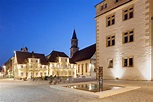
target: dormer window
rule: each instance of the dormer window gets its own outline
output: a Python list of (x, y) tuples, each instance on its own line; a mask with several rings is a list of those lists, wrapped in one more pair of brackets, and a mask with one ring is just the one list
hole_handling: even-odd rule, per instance
[(105, 8), (107, 8), (107, 2), (105, 5)]
[(101, 9), (102, 11), (104, 8), (102, 4)]
[(119, 2), (121, 0), (115, 0), (115, 3)]
[(106, 7), (107, 9), (107, 3), (106, 3), (102, 5), (100, 9), (101, 10), (105, 9)]

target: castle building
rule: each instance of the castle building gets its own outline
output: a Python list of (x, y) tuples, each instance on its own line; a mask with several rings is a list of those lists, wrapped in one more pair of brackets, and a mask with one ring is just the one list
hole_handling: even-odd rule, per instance
[(96, 18), (95, 16), (96, 24), (96, 55), (97, 67), (103, 67), (103, 78), (106, 79), (115, 79), (136, 80), (153, 80), (153, 62), (152, 64), (153, 58), (153, 0), (103, 0), (103, 1), (96, 5)]

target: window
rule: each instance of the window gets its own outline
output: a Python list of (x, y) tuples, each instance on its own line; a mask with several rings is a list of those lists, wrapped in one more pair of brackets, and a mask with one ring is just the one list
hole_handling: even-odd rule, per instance
[(102, 11), (104, 8), (102, 4), (101, 9)]
[(106, 8), (107, 8), (108, 4), (107, 6), (107, 3), (106, 3), (102, 5), (100, 9), (101, 10), (102, 10)]
[(80, 65), (78, 65), (78, 73), (80, 73)]
[(86, 69), (86, 74), (88, 71), (88, 64), (86, 63), (85, 65)]
[(115, 35), (111, 36), (107, 36), (106, 38), (107, 42), (107, 47), (112, 46), (116, 45), (115, 44)]
[(105, 8), (107, 8), (107, 2), (105, 5)]
[(113, 59), (109, 59), (108, 62), (108, 68), (113, 68)]
[(82, 65), (82, 76), (83, 74), (83, 63)]
[(106, 21), (107, 19), (106, 23), (107, 21), (107, 26), (110, 26), (115, 24), (115, 14), (109, 16), (107, 16)]
[(133, 7), (133, 6), (126, 9), (123, 10), (123, 21), (130, 19), (134, 17), (134, 11)]
[(28, 72), (26, 72), (26, 76), (28, 76)]
[(71, 76), (71, 71), (67, 72), (69, 73), (69, 76)]
[(130, 30), (128, 31), (123, 33), (123, 43), (127, 43), (135, 41), (134, 40), (134, 30)]
[(96, 63), (94, 63), (94, 72), (96, 72)]
[(125, 57), (127, 58), (123, 58), (123, 67), (133, 67), (133, 57)]
[(119, 2), (121, 0), (115, 0), (115, 3)]

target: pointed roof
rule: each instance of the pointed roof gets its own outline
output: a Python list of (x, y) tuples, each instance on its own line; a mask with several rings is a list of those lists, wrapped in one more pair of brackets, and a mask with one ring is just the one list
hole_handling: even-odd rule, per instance
[(54, 51), (53, 51), (48, 55), (49, 57), (48, 58), (48, 62), (56, 62), (57, 57), (68, 57), (64, 52)]
[[(69, 58), (64, 52), (56, 51), (53, 50), (48, 56), (46, 56), (48, 60), (48, 62), (56, 62), (57, 61), (57, 57), (65, 57)], [(70, 59), (70, 63), (72, 64), (76, 64), (75, 63), (74, 61)]]
[(81, 50), (76, 52), (71, 59), (72, 60), (75, 62), (89, 59), (95, 54), (96, 50), (96, 44), (94, 44), (92, 45), (87, 47)]
[(74, 28), (72, 39), (77, 39), (76, 33)]

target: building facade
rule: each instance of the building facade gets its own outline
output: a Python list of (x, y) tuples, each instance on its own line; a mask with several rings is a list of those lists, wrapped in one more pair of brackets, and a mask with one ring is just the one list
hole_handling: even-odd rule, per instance
[(93, 77), (96, 77), (96, 68), (95, 70), (96, 66), (96, 44), (94, 44), (92, 45), (87, 47), (76, 52), (71, 59), (77, 64), (77, 68), (76, 73), (77, 71), (77, 76)]
[(47, 57), (47, 58), (49, 65), (49, 75), (58, 76), (69, 76), (76, 77), (76, 63), (70, 60), (70, 58), (63, 52), (56, 51), (52, 51)]
[(95, 16), (96, 24), (96, 55), (97, 67), (103, 67), (103, 78), (106, 79), (116, 79), (137, 80), (153, 80), (153, 65), (152, 61), (153, 57), (153, 48), (152, 50), (153, 42), (153, 20), (151, 19), (153, 16), (153, 0), (104, 0), (95, 6), (96, 8), (96, 18)]
[(79, 49), (78, 45), (78, 41), (75, 30), (74, 29), (73, 35), (71, 41), (70, 56), (71, 60), (75, 62), (77, 66), (76, 70), (76, 74), (79, 78), (79, 76), (90, 77), (96, 77), (95, 67), (96, 65), (96, 44), (94, 44), (85, 48), (84, 48), (80, 50)]
[(14, 61), (13, 61), (14, 63), (12, 64), (14, 73), (14, 78), (32, 78), (41, 77), (48, 76), (48, 64), (44, 54), (40, 54), (32, 52), (31, 53), (29, 52), (19, 51), (15, 51)]

